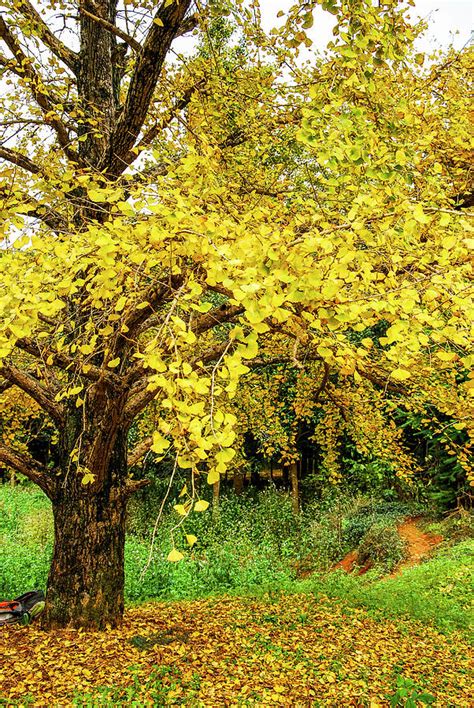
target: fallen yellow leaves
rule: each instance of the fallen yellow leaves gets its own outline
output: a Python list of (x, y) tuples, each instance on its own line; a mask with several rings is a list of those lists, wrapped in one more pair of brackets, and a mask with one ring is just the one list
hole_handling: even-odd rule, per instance
[(398, 674), (410, 678), (437, 698), (437, 705), (464, 708), (471, 706), (467, 673), (472, 652), (463, 639), (454, 635), (444, 636), (425, 626), (412, 622), (376, 621), (361, 609), (348, 608), (327, 599), (293, 595), (275, 599), (256, 600), (221, 597), (201, 601), (151, 604), (128, 611), (121, 629), (93, 635), (72, 629), (47, 634), (34, 625), (25, 628), (5, 627), (0, 634), (0, 654), (3, 660), (3, 672), (0, 676), (0, 697), (10, 706), (20, 706), (27, 695), (32, 697), (31, 706), (114, 706), (118, 705), (259, 706), (389, 706), (387, 695), (393, 695)]

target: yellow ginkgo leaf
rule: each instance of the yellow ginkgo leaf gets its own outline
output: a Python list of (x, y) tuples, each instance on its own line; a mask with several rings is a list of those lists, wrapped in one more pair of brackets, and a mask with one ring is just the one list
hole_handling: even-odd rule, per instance
[(207, 478), (207, 482), (212, 485), (220, 480), (220, 475), (218, 471), (214, 469), (213, 469), (208, 473)]
[(178, 562), (183, 559), (184, 555), (179, 551), (177, 549), (173, 548), (170, 552), (167, 557), (167, 560), (173, 562)]
[(395, 379), (396, 380), (403, 381), (407, 379), (411, 376), (410, 372), (404, 369), (398, 368), (400, 369), (395, 369), (391, 374), (391, 378)]
[(190, 547), (195, 546), (193, 545), (197, 542), (197, 538), (195, 535), (191, 534), (186, 534), (186, 539)]
[(204, 500), (200, 500), (194, 504), (194, 509), (196, 512), (205, 511), (209, 506), (209, 502), (208, 502)]

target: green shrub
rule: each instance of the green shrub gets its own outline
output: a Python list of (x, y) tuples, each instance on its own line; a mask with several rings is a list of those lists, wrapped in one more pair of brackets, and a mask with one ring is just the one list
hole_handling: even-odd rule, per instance
[(404, 558), (405, 554), (406, 544), (400, 537), (395, 527), (386, 526), (384, 523), (379, 523), (372, 526), (363, 537), (358, 549), (358, 560), (361, 565), (369, 564), (383, 567), (385, 571), (390, 571)]

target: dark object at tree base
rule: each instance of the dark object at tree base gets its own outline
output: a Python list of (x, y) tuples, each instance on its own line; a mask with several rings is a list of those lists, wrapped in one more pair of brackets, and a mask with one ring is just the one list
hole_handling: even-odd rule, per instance
[(23, 625), (27, 625), (36, 617), (41, 613), (45, 605), (45, 594), (41, 591), (30, 591), (11, 601), (0, 602), (0, 625), (19, 623)]

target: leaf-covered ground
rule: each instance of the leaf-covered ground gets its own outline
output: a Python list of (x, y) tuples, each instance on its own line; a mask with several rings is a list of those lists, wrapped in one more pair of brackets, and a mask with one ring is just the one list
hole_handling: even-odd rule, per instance
[(0, 632), (0, 655), (4, 661), (0, 681), (0, 696), (9, 707), (25, 704), (25, 696), (31, 696), (29, 706), (157, 706), (161, 705), (216, 706), (387, 706), (396, 689), (397, 676), (402, 675), (435, 696), (437, 706), (469, 707), (473, 704), (468, 671), (473, 652), (460, 636), (440, 634), (422, 624), (405, 621), (376, 621), (361, 609), (348, 608), (335, 601), (309, 595), (294, 595), (263, 599), (214, 598), (201, 601), (151, 604), (128, 610), (122, 629), (93, 635), (71, 629), (49, 634), (35, 626), (3, 628)]

